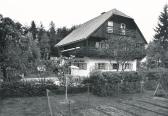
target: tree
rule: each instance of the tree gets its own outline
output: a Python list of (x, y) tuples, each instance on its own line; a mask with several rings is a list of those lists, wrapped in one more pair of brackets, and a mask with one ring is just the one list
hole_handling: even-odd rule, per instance
[(40, 41), (42, 36), (44, 32), (46, 32), (42, 23), (41, 23), (39, 28), (38, 29), (38, 41)]
[(55, 44), (58, 43), (59, 40), (58, 39), (56, 34), (55, 25), (53, 21), (51, 21), (49, 31), (48, 33), (50, 42), (49, 41), (50, 47), (50, 56), (58, 56), (58, 50), (59, 49), (55, 48)]
[(163, 48), (163, 49), (167, 49), (168, 47), (168, 5), (165, 5), (163, 11), (159, 17), (159, 23), (157, 27), (155, 28), (157, 29), (154, 29), (156, 33), (154, 36), (154, 40), (155, 42), (159, 42), (160, 44)]
[(116, 61), (118, 66), (117, 70), (117, 72), (119, 68), (119, 64), (121, 64), (122, 68), (122, 71), (126, 70), (125, 69), (125, 64), (129, 61), (131, 61), (137, 59), (141, 59), (146, 56), (145, 48), (143, 44), (138, 46), (137, 47), (137, 42), (130, 37), (127, 37), (123, 36), (121, 37), (117, 37), (110, 39), (109, 38), (106, 42), (106, 45), (108, 45), (105, 49), (104, 51), (110, 60), (111, 63), (112, 60)]
[[(36, 53), (35, 52), (35, 47), (33, 47), (33, 44), (25, 44), (25, 42), (21, 40), (26, 40), (30, 38), (29, 36), (24, 36), (23, 34), (24, 32), (20, 23), (15, 23), (12, 19), (8, 18), (2, 18), (2, 22), (0, 24), (0, 67), (1, 71), (3, 74), (3, 80), (6, 81), (10, 81), (16, 78), (20, 73), (24, 73), (28, 68), (30, 63), (34, 64), (31, 62), (38, 57), (34, 57)], [(33, 41), (32, 43), (34, 43)]]
[(29, 29), (33, 36), (34, 41), (36, 39), (37, 31), (36, 25), (34, 21), (33, 22), (32, 20), (31, 25), (30, 29)]
[[(159, 49), (160, 59), (162, 65), (160, 66), (167, 68), (168, 68), (168, 58), (167, 54), (168, 48), (168, 5), (165, 5), (163, 11), (159, 17), (159, 21), (158, 26), (154, 29), (156, 33), (154, 36), (154, 41), (155, 47), (156, 45)], [(155, 49), (153, 49), (153, 51), (151, 53), (155, 54)], [(158, 52), (157, 50), (156, 55)]]
[(41, 37), (39, 44), (41, 52), (41, 58), (45, 60), (48, 60), (49, 58), (50, 49), (49, 38), (46, 32), (44, 32)]
[(154, 68), (161, 67), (162, 66), (161, 61), (162, 55), (164, 52), (163, 48), (161, 47), (160, 43), (153, 41), (149, 43), (147, 50), (147, 68), (151, 68), (149, 69)]
[[(3, 74), (3, 79), (6, 80), (7, 78), (7, 69), (10, 64), (11, 64), (10, 60), (10, 56), (9, 55), (13, 54), (12, 52), (14, 51), (11, 51), (7, 50), (13, 46), (17, 45), (18, 42), (21, 36), (21, 29), (18, 29), (18, 27), (16, 23), (11, 19), (7, 17), (5, 18), (2, 17), (1, 19), (0, 26), (0, 67), (1, 71)], [(14, 49), (15, 48), (11, 49), (14, 50)], [(8, 53), (9, 52), (11, 53)]]
[(57, 36), (58, 42), (61, 40), (71, 32), (72, 32), (73, 29), (75, 29), (74, 26), (70, 29), (66, 28), (67, 27), (57, 28)]

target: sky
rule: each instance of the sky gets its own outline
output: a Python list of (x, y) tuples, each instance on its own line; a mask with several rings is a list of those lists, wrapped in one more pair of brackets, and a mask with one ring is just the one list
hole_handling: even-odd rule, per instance
[(135, 21), (142, 32), (144, 36), (148, 42), (152, 40), (155, 33), (153, 29), (157, 26), (160, 13), (163, 9), (164, 5), (168, 3), (168, 0), (0, 0), (0, 12), (3, 16), (4, 17), (9, 17), (16, 21), (18, 21), (22, 24), (26, 26), (30, 26), (31, 21), (34, 20), (38, 27), (39, 26), (41, 22), (47, 30), (49, 26), (49, 24), (52, 20), (55, 24), (56, 28), (59, 27), (64, 27), (62, 26), (70, 27), (74, 25), (78, 25), (83, 23), (99, 15), (100, 15), (100, 13), (108, 11), (114, 8), (132, 17)]

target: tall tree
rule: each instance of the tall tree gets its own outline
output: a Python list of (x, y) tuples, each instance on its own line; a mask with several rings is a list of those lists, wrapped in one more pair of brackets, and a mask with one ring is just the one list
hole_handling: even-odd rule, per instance
[(15, 22), (11, 19), (7, 17), (5, 18), (2, 17), (1, 19), (0, 26), (0, 67), (1, 71), (3, 74), (4, 81), (6, 78), (7, 80), (7, 69), (10, 64), (11, 63), (7, 60), (11, 59), (9, 57), (10, 54), (8, 54), (8, 50), (11, 46), (9, 47), (9, 43), (10, 43), (14, 44), (12, 45), (13, 47), (15, 43), (16, 44), (18, 43), (21, 36), (21, 32), (20, 31), (22, 30), (18, 30)]
[(38, 29), (38, 39), (37, 37), (38, 41), (40, 41), (42, 36), (44, 32), (46, 32), (42, 23), (41, 23), (39, 28)]
[(34, 21), (31, 22), (30, 32), (32, 33), (34, 41), (36, 39), (37, 31), (36, 25)]
[[(160, 51), (158, 51), (160, 55), (160, 59), (158, 60), (160, 60), (162, 65), (160, 66), (167, 68), (168, 68), (168, 59), (167, 55), (168, 47), (168, 5), (165, 5), (163, 9), (163, 13), (162, 11), (161, 14), (159, 17), (159, 21), (158, 26), (154, 29), (156, 33), (154, 36), (154, 41), (156, 46), (157, 45)], [(155, 50), (153, 50), (153, 54), (155, 54)]]
[(159, 44), (164, 48), (162, 49), (167, 49), (168, 47), (168, 5), (165, 5), (163, 11), (159, 17), (159, 21), (158, 25), (155, 30), (156, 34), (154, 36), (154, 41), (161, 43)]
[(53, 21), (51, 21), (49, 30), (48, 35), (49, 33), (49, 37), (50, 43), (49, 41), (50, 47), (50, 56), (58, 56), (58, 52), (57, 48), (54, 47), (57, 42), (58, 44), (58, 39), (56, 34), (55, 25)]
[[(9, 81), (19, 74), (22, 73), (27, 70), (27, 64), (31, 63), (33, 61), (29, 59), (35, 54), (34, 49), (33, 51), (34, 47), (31, 45), (30, 47), (30, 44), (24, 44), (30, 49), (23, 49), (26, 47), (23, 47), (24, 42), (22, 41), (24, 37), (25, 38), (29, 38), (27, 35), (26, 37), (22, 34), (24, 33), (21, 25), (19, 24), (21, 23), (15, 23), (12, 19), (8, 18), (2, 18), (2, 22), (0, 24), (0, 67), (1, 71), (3, 74), (3, 80), (5, 81)], [(9, 76), (10, 72), (14, 73), (11, 76), (10, 74)], [(34, 60), (35, 56), (34, 58), (31, 58)]]
[(41, 58), (45, 60), (48, 60), (49, 58), (50, 49), (49, 38), (46, 32), (45, 31), (42, 35), (40, 40), (39, 43), (40, 48), (41, 52)]

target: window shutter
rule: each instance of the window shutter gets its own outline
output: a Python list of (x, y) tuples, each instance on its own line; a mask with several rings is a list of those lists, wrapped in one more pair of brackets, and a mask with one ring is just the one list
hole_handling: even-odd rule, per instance
[(87, 70), (87, 63), (84, 63), (84, 70)]
[(105, 63), (105, 70), (108, 70), (108, 65), (109, 64)]
[(98, 67), (98, 63), (95, 63), (95, 68), (97, 71)]
[(113, 70), (113, 66), (111, 65), (114, 65), (110, 63), (109, 66), (109, 70)]

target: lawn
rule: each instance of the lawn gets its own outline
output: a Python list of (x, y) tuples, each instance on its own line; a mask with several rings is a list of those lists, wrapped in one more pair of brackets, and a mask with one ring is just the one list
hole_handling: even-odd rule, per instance
[[(85, 93), (79, 94), (73, 94), (69, 95), (69, 99), (71, 100), (70, 104), (63, 104), (62, 102), (65, 96), (61, 95), (56, 95), (50, 94), (50, 98), (48, 99), (52, 102), (50, 104), (52, 108), (53, 116), (70, 116), (68, 115), (75, 116), (167, 116), (168, 114), (168, 100), (166, 99), (153, 98), (152, 93), (153, 95), (153, 91), (146, 91), (145, 93), (141, 94), (124, 94), (119, 96), (109, 97), (100, 97), (90, 94)], [(45, 97), (36, 97), (14, 98), (8, 98), (1, 100), (0, 105), (0, 116), (50, 116), (49, 108), (48, 106), (47, 97), (43, 96)]]

